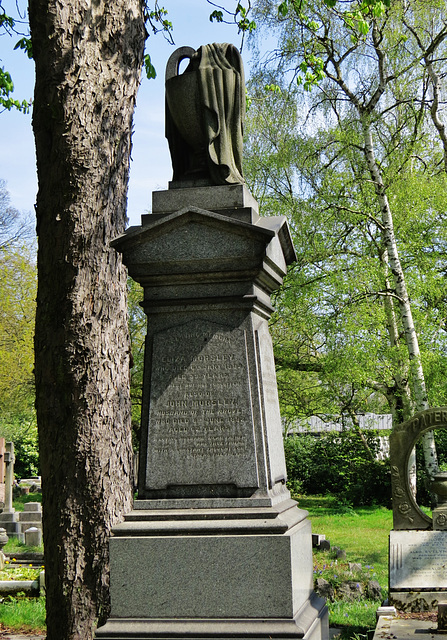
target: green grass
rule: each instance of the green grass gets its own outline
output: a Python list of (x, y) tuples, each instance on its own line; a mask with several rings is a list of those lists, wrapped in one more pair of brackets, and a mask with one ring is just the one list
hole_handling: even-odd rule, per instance
[[(378, 581), (385, 597), (388, 586), (388, 538), (392, 525), (392, 511), (383, 507), (362, 507), (354, 508), (342, 504), (333, 496), (299, 496), (297, 499), (299, 507), (308, 511), (313, 533), (324, 534), (332, 546), (337, 546), (345, 550), (347, 555), (346, 561), (338, 561), (336, 565), (332, 554), (327, 552), (314, 552), (314, 571), (327, 579), (334, 573), (339, 577), (342, 572), (347, 570), (347, 562), (358, 562), (362, 564), (364, 575), (369, 574), (370, 578)], [(357, 602), (350, 603), (341, 601), (328, 603), (330, 614), (330, 626), (342, 629), (342, 638), (351, 638), (374, 628), (376, 624), (376, 610), (381, 603), (362, 599)]]
[(39, 633), (44, 632), (46, 628), (45, 621), (45, 598), (17, 598), (7, 597), (0, 605), (0, 624), (4, 627), (18, 631), (31, 632)]
[(23, 495), (19, 496), (13, 499), (13, 506), (15, 510), (19, 512), (24, 510), (24, 505), (29, 502), (42, 502), (42, 493), (29, 493), (31, 494)]
[(374, 629), (376, 625), (376, 611), (379, 605), (377, 602), (365, 601), (361, 601), (352, 603), (340, 602), (328, 603), (329, 612), (330, 626), (341, 630), (341, 638), (348, 640), (353, 639), (357, 639), (361, 636), (366, 636), (367, 631)]
[(310, 496), (298, 498), (299, 507), (308, 511), (313, 533), (324, 534), (331, 544), (346, 550), (348, 562), (360, 562), (364, 566), (374, 567), (375, 576), (382, 588), (387, 588), (388, 578), (388, 537), (392, 526), (392, 511), (383, 507), (363, 507), (353, 508), (340, 505), (333, 496)]
[(32, 552), (38, 552), (43, 553), (43, 545), (39, 546), (39, 547), (27, 545), (24, 543), (18, 541), (14, 538), (10, 538), (7, 544), (3, 547), (3, 551), (6, 555), (10, 556), (15, 553)]

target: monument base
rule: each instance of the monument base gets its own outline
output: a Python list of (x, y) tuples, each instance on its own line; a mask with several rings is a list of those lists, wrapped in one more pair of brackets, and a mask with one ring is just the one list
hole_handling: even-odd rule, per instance
[[(311, 640), (328, 640), (328, 611), (324, 601), (313, 592), (313, 573), (310, 522), (293, 500), (287, 499), (278, 505), (267, 507), (164, 509), (134, 509), (123, 523), (114, 528), (110, 544), (111, 580), (110, 588), (112, 608), (111, 617), (96, 633), (97, 640), (149, 638), (167, 639), (192, 638), (303, 638)], [(145, 508), (150, 501), (143, 501)]]
[(390, 605), (395, 607), (397, 610), (414, 613), (418, 612), (437, 611), (438, 604), (447, 602), (447, 590), (435, 591), (408, 591), (406, 592), (390, 591), (388, 600)]
[(105, 625), (97, 630), (96, 638), (103, 640), (131, 640), (135, 639), (158, 640), (182, 639), (187, 640), (216, 640), (231, 640), (235, 638), (243, 638), (249, 640), (267, 640), (271, 638), (282, 640), (293, 638), (308, 640), (327, 640), (329, 636), (328, 631), (328, 611), (324, 601), (314, 594), (302, 610), (292, 619), (265, 618), (259, 619), (232, 619), (228, 620), (220, 619), (181, 619), (173, 620), (153, 619), (155, 620), (110, 618)]
[(447, 577), (445, 569), (447, 561), (447, 531), (404, 530), (392, 530), (390, 534), (389, 591), (389, 603), (400, 610), (412, 612), (436, 610), (439, 602), (447, 602)]

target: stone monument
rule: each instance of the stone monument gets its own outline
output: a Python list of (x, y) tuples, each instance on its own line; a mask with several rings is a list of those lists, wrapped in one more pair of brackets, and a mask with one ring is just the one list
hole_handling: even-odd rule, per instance
[(0, 514), (0, 524), (6, 531), (9, 537), (14, 537), (24, 542), (24, 538), (13, 503), (14, 469), (15, 456), (14, 451), (14, 446), (13, 442), (6, 442), (4, 452), (5, 476), (5, 505), (3, 510)]
[[(111, 617), (95, 634), (101, 640), (143, 638), (300, 638), (320, 640), (328, 639), (328, 614), (325, 602), (314, 594), (311, 529), (306, 512), (299, 509), (286, 488), (286, 473), (272, 344), (267, 323), (272, 311), (270, 295), (278, 287), (295, 255), (285, 217), (260, 218), (256, 202), (243, 182), (241, 164), (244, 91), (242, 65), (238, 52), (230, 45), (210, 45), (199, 49), (181, 48), (172, 55), (167, 66), (167, 129), (175, 175), (167, 191), (153, 192), (153, 213), (142, 217), (142, 226), (130, 228), (112, 244), (122, 253), (130, 275), (144, 286), (143, 307), (148, 317), (144, 372), (138, 495), (132, 512), (115, 528), (110, 539), (111, 579)], [(179, 62), (186, 57), (191, 63), (179, 77)], [(173, 79), (185, 85), (171, 90)]]
[(389, 581), (389, 598), (390, 604), (401, 610), (415, 611), (432, 610), (436, 609), (439, 603), (447, 602), (447, 473), (437, 473), (430, 485), (430, 491), (438, 497), (437, 505), (433, 510), (431, 518), (419, 508), (410, 486), (409, 475), (409, 465), (410, 455), (419, 438), (427, 431), (447, 428), (447, 406), (420, 412), (408, 421), (396, 427), (390, 435), (390, 452), (392, 487), (393, 517), (393, 529), (390, 534)]

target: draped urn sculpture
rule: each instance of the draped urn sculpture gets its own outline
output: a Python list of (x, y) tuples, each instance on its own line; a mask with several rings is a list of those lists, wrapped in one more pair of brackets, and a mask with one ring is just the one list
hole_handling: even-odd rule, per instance
[[(231, 44), (214, 44), (202, 46), (196, 51), (190, 47), (182, 47), (174, 52), (168, 62), (166, 72), (166, 136), (170, 147), (173, 169), (173, 183), (193, 182), (197, 186), (234, 184), (243, 183), (242, 163), (243, 124), (245, 112), (245, 87), (242, 61), (238, 50)], [(189, 58), (189, 64), (183, 73), (179, 73), (181, 61)]]

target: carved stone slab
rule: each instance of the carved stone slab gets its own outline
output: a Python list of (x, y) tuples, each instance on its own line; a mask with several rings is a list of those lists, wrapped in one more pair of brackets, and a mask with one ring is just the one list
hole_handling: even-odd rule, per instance
[(396, 426), (390, 436), (390, 453), (392, 488), (393, 518), (393, 529), (398, 530), (418, 530), (431, 528), (432, 520), (420, 509), (415, 500), (409, 484), (408, 464), (411, 452), (421, 435), (430, 430), (447, 428), (447, 406), (424, 411), (416, 414), (408, 421)]
[(412, 590), (417, 589), (428, 590), (447, 589), (447, 531), (390, 531), (390, 554), (389, 577), (390, 589), (403, 590)]
[(237, 329), (230, 331), (224, 326), (198, 320), (159, 333), (154, 336), (153, 346), (147, 463), (147, 488), (151, 490), (165, 489), (169, 486), (185, 488), (189, 485), (256, 487), (257, 483), (255, 447), (246, 348), (244, 331)]

